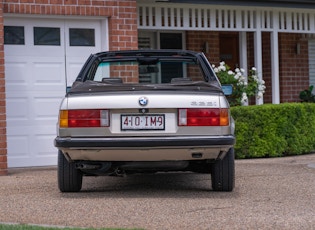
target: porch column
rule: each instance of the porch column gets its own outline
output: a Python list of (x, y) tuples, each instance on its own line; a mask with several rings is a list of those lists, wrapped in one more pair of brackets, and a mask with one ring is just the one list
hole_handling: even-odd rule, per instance
[(272, 32), (271, 35), (271, 67), (272, 87), (272, 103), (275, 104), (279, 104), (280, 102), (280, 95), (279, 76), (279, 56), (278, 37), (278, 32)]
[(275, 104), (279, 104), (280, 102), (280, 94), (279, 75), (279, 50), (278, 35), (278, 31), (279, 19), (278, 14), (274, 14), (273, 19), (274, 30), (271, 33), (271, 38), (270, 36), (271, 42), (271, 64), (272, 92), (272, 103)]
[[(263, 73), (262, 56), (262, 34), (260, 28), (260, 26), (255, 28), (259, 28), (254, 32), (254, 50), (255, 62), (255, 66), (257, 69), (257, 73), (259, 80), (262, 80)], [(256, 25), (260, 25), (260, 17), (261, 12), (257, 10)], [(263, 98), (256, 98), (256, 104), (258, 105), (263, 104)]]
[(247, 50), (247, 33), (245, 32), (240, 32), (239, 35), (239, 42), (240, 52), (239, 56), (240, 62), (240, 67), (244, 68), (245, 73), (244, 74), (246, 77), (248, 73)]

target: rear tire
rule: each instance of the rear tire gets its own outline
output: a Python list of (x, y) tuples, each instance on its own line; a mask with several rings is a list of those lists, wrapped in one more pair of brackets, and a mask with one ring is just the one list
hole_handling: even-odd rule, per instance
[(58, 186), (60, 191), (63, 192), (79, 192), (81, 189), (82, 185), (82, 181), (83, 175), (81, 171), (75, 168), (75, 164), (73, 163), (69, 163), (61, 151), (59, 149), (58, 154)]
[(235, 185), (235, 168), (234, 157), (235, 159), (234, 152), (234, 148), (230, 148), (225, 157), (221, 160), (216, 160), (216, 162), (212, 165), (211, 174), (212, 183), (212, 187), (214, 191), (228, 191), (226, 192), (232, 191)]

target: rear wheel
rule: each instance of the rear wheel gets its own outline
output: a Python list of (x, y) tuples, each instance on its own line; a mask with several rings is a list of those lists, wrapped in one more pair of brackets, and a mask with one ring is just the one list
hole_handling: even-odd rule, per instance
[(75, 164), (73, 163), (69, 163), (61, 151), (59, 149), (58, 154), (58, 186), (60, 191), (63, 192), (77, 192), (81, 190), (82, 184), (82, 180), (83, 176), (81, 171), (75, 168)]
[(217, 160), (212, 166), (211, 175), (212, 183), (212, 187), (214, 191), (232, 191), (234, 187), (235, 183), (235, 168), (234, 157), (235, 159), (234, 152), (234, 148), (230, 148), (225, 157), (221, 160)]

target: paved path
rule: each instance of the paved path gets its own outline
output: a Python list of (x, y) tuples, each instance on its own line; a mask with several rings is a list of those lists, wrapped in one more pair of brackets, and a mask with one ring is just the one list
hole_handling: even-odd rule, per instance
[(84, 178), (83, 191), (79, 193), (65, 194), (58, 192), (55, 167), (45, 168), (11, 169), (8, 176), (0, 176), (0, 222), (3, 222), (99, 228), (103, 227), (155, 229), (275, 229), (284, 230), (305, 229), (310, 230), (315, 229), (315, 154), (302, 156), (270, 159), (242, 160), (236, 160), (236, 188), (232, 193), (216, 192), (211, 191), (210, 175), (183, 173), (166, 173), (151, 175), (135, 175), (122, 178), (110, 177)]

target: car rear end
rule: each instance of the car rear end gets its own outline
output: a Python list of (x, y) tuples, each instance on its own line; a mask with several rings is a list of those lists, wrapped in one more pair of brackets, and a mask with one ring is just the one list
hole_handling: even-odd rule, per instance
[[(148, 55), (143, 53), (133, 53), (126, 55), (113, 55), (105, 58), (100, 55), (87, 65), (70, 91), (61, 103), (58, 126), (58, 133), (54, 144), (59, 150), (59, 187), (61, 191), (80, 191), (83, 175), (121, 175), (138, 172), (181, 171), (212, 173), (212, 186), (214, 190), (231, 191), (234, 186), (234, 152), (232, 153), (234, 142), (234, 124), (229, 109), (229, 105), (214, 74), (209, 72), (211, 68), (204, 58), (191, 53), (182, 56), (178, 54), (172, 56), (168, 53)], [(222, 178), (215, 178), (222, 171), (221, 166), (215, 166), (227, 160), (229, 154), (228, 165), (230, 175), (227, 182), (222, 183)], [(68, 179), (70, 175), (78, 175), (71, 179), (75, 185)]]

